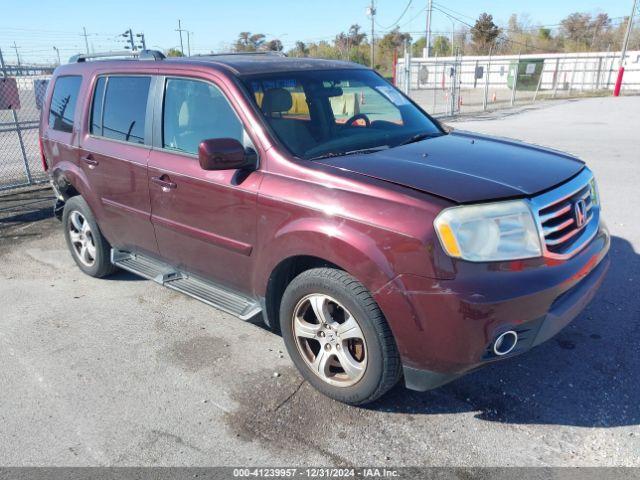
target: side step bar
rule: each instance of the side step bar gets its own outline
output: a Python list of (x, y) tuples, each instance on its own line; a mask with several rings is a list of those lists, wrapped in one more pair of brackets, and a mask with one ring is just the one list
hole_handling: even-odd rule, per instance
[(190, 296), (221, 310), (238, 317), (243, 320), (248, 320), (260, 313), (261, 307), (258, 301), (211, 282), (194, 277), (185, 272), (176, 269), (158, 260), (136, 253), (111, 249), (111, 262), (118, 267)]

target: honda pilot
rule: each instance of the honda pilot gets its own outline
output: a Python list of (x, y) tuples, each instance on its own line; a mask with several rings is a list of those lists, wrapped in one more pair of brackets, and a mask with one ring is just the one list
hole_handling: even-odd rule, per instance
[(293, 362), (308, 382), (327, 396), (353, 405), (376, 400), (402, 379), (407, 388), (422, 391), (435, 388), (481, 366), (514, 357), (551, 338), (576, 317), (595, 294), (608, 268), (609, 235), (600, 217), (600, 199), (592, 170), (574, 156), (538, 146), (446, 128), (374, 71), (354, 63), (266, 54), (229, 54), (167, 59), (159, 52), (142, 51), (127, 59), (83, 54), (55, 70), (46, 95), (40, 127), (42, 158), (57, 197), (55, 212), (61, 220), (68, 248), (81, 271), (96, 278), (124, 269), (195, 298), (246, 321), (259, 315), (270, 328), (280, 333)]

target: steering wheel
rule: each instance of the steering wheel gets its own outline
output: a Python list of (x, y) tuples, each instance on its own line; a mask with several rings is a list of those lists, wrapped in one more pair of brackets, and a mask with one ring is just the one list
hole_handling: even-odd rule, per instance
[(358, 120), (364, 120), (365, 124), (367, 128), (371, 126), (371, 122), (369, 118), (366, 114), (362, 113), (358, 113), (350, 117), (344, 124), (346, 126), (352, 126), (353, 123)]

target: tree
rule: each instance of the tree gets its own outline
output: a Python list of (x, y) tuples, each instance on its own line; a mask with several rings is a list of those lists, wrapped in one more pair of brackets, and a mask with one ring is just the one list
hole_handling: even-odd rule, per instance
[(179, 49), (175, 48), (171, 48), (165, 51), (165, 55), (168, 57), (183, 57), (184, 55)]
[(592, 19), (588, 13), (582, 13), (576, 12), (571, 14), (561, 21), (561, 34), (575, 47), (580, 48), (580, 46), (584, 47), (586, 44), (586, 34)]
[(274, 39), (269, 41), (264, 44), (264, 49), (268, 51), (275, 51), (280, 52), (283, 50), (283, 46), (282, 42), (278, 39)]
[(239, 52), (254, 52), (262, 48), (265, 42), (265, 34), (251, 34), (251, 32), (241, 32), (238, 37), (233, 47), (234, 51)]
[(309, 55), (309, 50), (306, 44), (302, 41), (296, 41), (295, 46), (295, 47), (287, 53), (291, 56), (298, 57), (305, 57)]
[(410, 34), (400, 32), (397, 26), (396, 28), (385, 34), (378, 42), (378, 48), (382, 50), (392, 51), (403, 47), (405, 41), (411, 41), (412, 38)]
[(471, 35), (473, 44), (477, 53), (488, 53), (489, 47), (493, 44), (500, 34), (501, 32), (500, 28), (494, 23), (492, 15), (483, 12), (476, 21), (474, 25), (471, 29)]
[(424, 55), (424, 50), (426, 47), (426, 37), (422, 36), (417, 39), (412, 45), (412, 56), (415, 57), (423, 57)]
[(445, 36), (436, 36), (434, 40), (432, 48), (433, 50), (433, 55), (442, 56), (446, 56), (451, 55), (451, 47), (450, 40)]

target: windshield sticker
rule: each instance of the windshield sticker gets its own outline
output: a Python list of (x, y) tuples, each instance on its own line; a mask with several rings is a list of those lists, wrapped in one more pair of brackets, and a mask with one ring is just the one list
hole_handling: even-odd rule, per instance
[(396, 106), (403, 106), (409, 103), (400, 93), (390, 86), (384, 85), (385, 86), (380, 86), (374, 87), (379, 91)]

